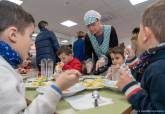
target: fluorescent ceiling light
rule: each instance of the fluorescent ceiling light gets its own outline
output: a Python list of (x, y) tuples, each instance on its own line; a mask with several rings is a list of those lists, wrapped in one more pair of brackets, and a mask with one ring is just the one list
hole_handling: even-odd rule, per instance
[(39, 34), (37, 33), (33, 33), (32, 36), (35, 37)]
[(65, 21), (59, 24), (65, 25), (63, 26), (71, 27), (77, 25), (77, 23), (70, 20), (66, 20), (68, 21)]
[(147, 1), (149, 0), (129, 0), (132, 5), (136, 5)]
[(24, 1), (18, 0), (6, 0), (12, 2), (16, 4), (21, 5), (23, 2)]
[(61, 43), (68, 43), (68, 40), (62, 40)]

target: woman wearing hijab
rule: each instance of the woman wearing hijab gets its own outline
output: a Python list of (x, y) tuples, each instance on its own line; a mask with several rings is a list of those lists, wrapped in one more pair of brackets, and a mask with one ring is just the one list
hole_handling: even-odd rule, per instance
[(87, 11), (84, 16), (84, 21), (86, 26), (88, 30), (87, 35), (86, 33), (85, 44), (85, 49), (86, 53), (87, 61), (92, 60), (94, 61), (90, 62), (92, 65), (89, 66), (95, 66), (95, 70), (94, 67), (91, 67), (90, 71), (87, 73), (91, 73), (92, 71), (92, 69), (95, 71), (98, 73), (98, 74), (102, 72), (97, 72), (101, 67), (108, 66), (112, 65), (111, 64), (111, 60), (108, 54), (109, 47), (110, 48), (112, 48), (118, 45), (118, 38), (114, 27), (110, 25), (103, 25), (101, 21), (101, 16), (97, 11), (92, 10), (88, 11)]

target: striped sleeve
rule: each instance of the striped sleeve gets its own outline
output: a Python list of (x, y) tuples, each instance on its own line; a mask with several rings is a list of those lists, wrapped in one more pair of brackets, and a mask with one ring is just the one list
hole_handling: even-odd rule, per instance
[(137, 93), (141, 90), (143, 89), (139, 86), (141, 85), (139, 84), (135, 81), (134, 81), (130, 83), (125, 87), (124, 87), (122, 91), (123, 91), (128, 98)]
[(132, 69), (133, 68), (139, 63), (139, 59), (136, 57), (132, 58), (134, 59), (128, 60), (127, 59), (126, 63), (129, 67), (130, 68)]

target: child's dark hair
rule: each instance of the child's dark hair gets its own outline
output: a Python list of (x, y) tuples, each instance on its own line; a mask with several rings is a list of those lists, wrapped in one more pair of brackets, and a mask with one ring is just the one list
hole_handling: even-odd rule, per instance
[(119, 44), (119, 46), (117, 46), (113, 48), (112, 47), (109, 51), (109, 54), (113, 53), (116, 54), (121, 54), (123, 58), (125, 58), (124, 55), (124, 51), (125, 47), (124, 43), (120, 43), (122, 44)]
[(84, 33), (83, 31), (78, 31), (77, 34), (78, 39), (79, 38), (83, 38), (85, 34)]
[(33, 24), (35, 23), (34, 19), (31, 14), (30, 14), (27, 12), (20, 6), (14, 3), (7, 1), (0, 1), (0, 32), (2, 32), (7, 28), (11, 26), (15, 26), (18, 30), (19, 32), (24, 33), (25, 28), (29, 26), (29, 24), (33, 23)]
[(45, 28), (46, 24), (47, 26), (48, 24), (49, 23), (43, 20), (39, 22), (38, 25), (39, 30), (40, 29)]
[(158, 0), (158, 1), (147, 8), (143, 14), (142, 19), (142, 24), (145, 28), (146, 27), (150, 28), (155, 36), (155, 37), (159, 43), (164, 43), (165, 41), (165, 0)]
[(141, 28), (137, 27), (132, 30), (132, 34), (139, 34), (140, 29)]
[(132, 30), (132, 34), (131, 41), (134, 40), (136, 41), (137, 40), (140, 29), (141, 28), (137, 27)]
[(58, 49), (57, 54), (59, 57), (62, 53), (66, 53), (64, 54), (68, 55), (72, 54), (72, 50), (67, 46), (62, 46)]

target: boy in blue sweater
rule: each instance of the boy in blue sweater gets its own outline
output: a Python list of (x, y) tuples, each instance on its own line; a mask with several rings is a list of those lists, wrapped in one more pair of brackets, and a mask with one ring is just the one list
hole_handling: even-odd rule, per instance
[[(133, 72), (133, 76), (141, 80), (135, 81), (129, 76), (129, 75), (128, 71), (121, 71), (120, 76), (120, 78), (117, 84), (118, 88), (122, 90), (124, 92), (132, 106), (136, 111), (137, 109), (138, 114), (165, 114), (165, 89), (162, 88), (165, 87), (165, 34), (165, 0), (161, 0), (147, 8), (144, 13), (142, 17), (142, 20), (140, 26), (140, 30), (139, 35), (137, 41), (137, 53), (139, 57), (139, 63), (133, 68), (134, 74)], [(137, 83), (140, 82), (140, 84)]]

